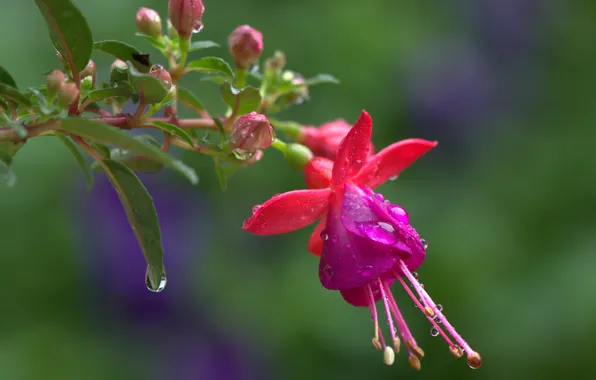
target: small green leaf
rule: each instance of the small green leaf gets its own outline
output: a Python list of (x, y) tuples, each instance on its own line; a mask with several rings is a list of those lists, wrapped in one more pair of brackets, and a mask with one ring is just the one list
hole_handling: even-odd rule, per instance
[(136, 69), (142, 72), (148, 72), (151, 66), (151, 62), (143, 62), (143, 59), (138, 59), (145, 56), (132, 46), (123, 42), (115, 40), (105, 40), (96, 42), (93, 44), (93, 48), (114, 56), (125, 62), (129, 61), (133, 63)]
[(67, 136), (59, 132), (54, 131), (55, 136), (68, 148), (79, 165), (83, 171), (85, 175), (87, 183), (87, 188), (89, 191), (92, 189), (94, 182), (94, 177), (86, 160), (78, 146)]
[(89, 142), (89, 144), (105, 158), (110, 159), (111, 155), (110, 148), (104, 144), (96, 142)]
[(160, 50), (162, 50), (166, 48), (167, 47), (164, 43), (157, 39), (151, 36), (138, 32), (134, 34), (144, 39), (150, 44), (156, 48)]
[[(331, 75), (327, 74), (319, 74), (314, 77), (307, 79), (303, 85), (310, 86), (324, 83), (339, 84), (339, 80)], [(300, 85), (297, 86), (300, 87)]]
[(162, 170), (164, 165), (156, 161), (145, 156), (126, 155), (119, 158), (113, 158), (117, 161), (125, 165), (135, 172), (139, 172), (156, 173)]
[(205, 73), (222, 73), (230, 77), (234, 76), (233, 72), (230, 66), (227, 62), (220, 58), (216, 57), (207, 57), (188, 63), (187, 67), (189, 70), (202, 72)]
[(77, 136), (93, 141), (113, 145), (122, 149), (129, 150), (138, 154), (147, 156), (159, 162), (163, 162), (167, 166), (175, 170), (187, 178), (193, 184), (198, 184), (198, 177), (194, 170), (178, 160), (163, 152), (159, 148), (138, 139), (112, 126), (93, 120), (78, 118), (71, 118), (62, 121), (60, 129)]
[(168, 92), (160, 80), (148, 74), (141, 73), (134, 68), (132, 63), (128, 61), (129, 68), (129, 72), (136, 87), (138, 93), (143, 93), (144, 99), (147, 104), (153, 104), (161, 102), (167, 96)]
[(220, 85), (224, 83), (229, 81), (231, 79), (228, 77), (217, 75), (206, 75), (208, 76), (204, 76), (199, 80), (206, 82), (212, 82)]
[(70, 0), (35, 0), (45, 20), (50, 33), (50, 37), (54, 46), (61, 54), (71, 67), (78, 71), (82, 71), (86, 66), (91, 56), (93, 45), (93, 40), (91, 32), (86, 20), (77, 7), (73, 5)]
[(12, 77), (5, 68), (0, 65), (0, 83), (3, 83), (14, 88), (18, 88), (17, 87), (16, 83)]
[(107, 98), (118, 97), (122, 97), (127, 98), (131, 96), (134, 90), (129, 86), (121, 86), (119, 87), (114, 87), (94, 90), (90, 91), (85, 94), (85, 99), (93, 101), (102, 100)]
[(178, 96), (178, 100), (190, 107), (198, 111), (201, 111), (205, 109), (201, 102), (191, 91), (181, 87), (177, 87)]
[(19, 124), (15, 123), (12, 122), (4, 113), (0, 113), (0, 126), (2, 126), (7, 127), (12, 129), (16, 132), (19, 137), (23, 138), (27, 136), (27, 131), (25, 127)]
[(19, 104), (21, 104), (27, 107), (31, 107), (31, 103), (29, 99), (24, 95), (20, 93), (17, 89), (4, 83), (0, 83), (0, 96), (13, 101)]
[(194, 145), (192, 138), (182, 129), (175, 125), (166, 122), (156, 121), (151, 122), (147, 125), (153, 125), (166, 132), (170, 134), (183, 140), (192, 146)]
[(227, 187), (227, 176), (219, 160), (215, 158), (214, 159), (215, 171), (217, 176), (220, 187), (222, 191), (226, 191)]
[(13, 158), (20, 149), (24, 146), (25, 142), (20, 142), (16, 143), (11, 141), (0, 141), (0, 161), (5, 163), (5, 164), (10, 166)]
[(164, 253), (161, 238), (161, 233), (157, 213), (151, 196), (137, 176), (126, 166), (112, 160), (104, 160), (99, 163), (104, 169), (113, 187), (116, 191), (123, 206), (133, 231), (142, 250), (148, 266), (147, 274), (152, 289), (158, 289), (163, 276), (165, 276), (165, 270), (163, 264), (163, 257)]
[(16, 182), (16, 177), (14, 173), (12, 171), (9, 165), (8, 165), (2, 161), (0, 161), (0, 181), (4, 182), (5, 186), (10, 188), (14, 186)]
[(242, 115), (257, 110), (259, 107), (262, 99), (259, 90), (253, 87), (248, 86), (240, 90), (235, 89), (230, 83), (225, 83), (220, 86), (220, 92), (224, 101), (233, 109), (236, 105), (236, 101), (239, 101), (237, 115)]
[(189, 48), (189, 52), (191, 52), (209, 48), (220, 47), (220, 45), (215, 42), (211, 41), (194, 41), (196, 42), (192, 42)]

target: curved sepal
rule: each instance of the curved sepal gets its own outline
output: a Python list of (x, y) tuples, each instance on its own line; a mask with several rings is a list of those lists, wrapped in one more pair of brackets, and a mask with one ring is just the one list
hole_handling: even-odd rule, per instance
[(331, 178), (333, 167), (333, 161), (329, 159), (322, 157), (315, 157), (308, 162), (304, 169), (305, 182), (308, 188), (313, 189), (319, 189), (328, 188), (331, 182)]
[(358, 174), (354, 177), (353, 182), (360, 185), (368, 187), (372, 189), (382, 184), (392, 177), (396, 176), (419, 158), (437, 145), (437, 141), (431, 141), (420, 139), (407, 139), (395, 143), (385, 148), (369, 159)]
[(372, 119), (366, 111), (362, 111), (361, 116), (350, 130), (341, 143), (338, 149), (332, 176), (332, 186), (336, 186), (344, 183), (346, 179), (350, 178), (357, 174), (361, 169), (366, 161), (370, 148), (370, 140), (372, 133)]
[(323, 239), (321, 238), (321, 234), (326, 225), (326, 214), (327, 213), (323, 214), (321, 219), (315, 228), (309, 240), (307, 248), (309, 252), (316, 256), (320, 256), (322, 252), (323, 243)]
[(274, 196), (262, 205), (255, 206), (252, 216), (244, 222), (242, 229), (258, 235), (271, 235), (287, 233), (304, 227), (316, 221), (327, 209), (330, 189), (320, 189), (315, 190), (299, 190), (287, 192)]

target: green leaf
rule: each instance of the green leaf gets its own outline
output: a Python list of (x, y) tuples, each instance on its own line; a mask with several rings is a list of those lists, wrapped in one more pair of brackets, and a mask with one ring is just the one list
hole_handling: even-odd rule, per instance
[[(324, 83), (339, 84), (339, 80), (331, 75), (327, 74), (319, 74), (314, 77), (307, 79), (303, 85), (310, 86)], [(297, 85), (297, 87), (301, 87), (301, 85)]]
[(192, 138), (184, 130), (173, 124), (165, 122), (157, 121), (152, 122), (147, 125), (153, 125), (166, 132), (170, 134), (183, 140), (192, 146), (194, 145)]
[(165, 270), (163, 264), (164, 251), (161, 239), (161, 233), (157, 213), (151, 196), (137, 176), (126, 166), (112, 160), (104, 160), (99, 163), (104, 169), (124, 208), (130, 224), (140, 246), (148, 266), (147, 271), (148, 284), (153, 291), (161, 290), (161, 284), (165, 276)]
[(190, 91), (181, 87), (177, 87), (178, 96), (178, 100), (190, 107), (198, 111), (201, 111), (205, 109), (203, 105), (199, 99)]
[(215, 171), (217, 176), (220, 187), (222, 191), (226, 191), (227, 187), (227, 176), (219, 160), (215, 158), (214, 159)]
[(230, 79), (231, 78), (219, 75), (206, 75), (208, 76), (204, 76), (199, 80), (206, 82), (212, 82), (220, 85), (229, 81)]
[(259, 90), (253, 87), (248, 86), (240, 90), (235, 89), (230, 83), (225, 83), (220, 86), (220, 91), (223, 99), (230, 107), (234, 108), (236, 105), (236, 101), (239, 101), (237, 115), (242, 115), (257, 110), (261, 103), (261, 96)]
[(115, 87), (100, 89), (93, 90), (86, 93), (85, 96), (86, 100), (90, 100), (95, 101), (115, 97), (123, 97), (127, 98), (131, 96), (134, 90), (130, 87), (124, 86), (119, 87)]
[(205, 73), (222, 73), (230, 77), (234, 76), (233, 72), (230, 66), (227, 62), (220, 58), (216, 57), (207, 57), (188, 63), (187, 67), (189, 70), (202, 72)]
[(72, 118), (61, 121), (60, 129), (72, 134), (89, 140), (111, 145), (134, 152), (141, 155), (144, 155), (164, 164), (183, 175), (193, 184), (198, 184), (198, 177), (194, 170), (178, 160), (163, 152), (158, 148), (150, 144), (140, 140), (112, 126), (93, 120), (78, 118)]
[(27, 107), (31, 107), (31, 102), (26, 96), (22, 94), (15, 88), (4, 83), (0, 83), (0, 96), (13, 101), (19, 104), (21, 104)]
[(189, 48), (189, 52), (191, 52), (209, 48), (220, 47), (220, 45), (215, 42), (211, 41), (194, 41), (196, 42), (192, 42)]
[(16, 89), (17, 87), (16, 83), (12, 77), (5, 68), (0, 65), (0, 83), (3, 83)]
[(148, 72), (151, 66), (152, 66), (150, 62), (143, 59), (147, 56), (138, 51), (137, 49), (130, 45), (120, 41), (114, 40), (105, 40), (96, 42), (93, 44), (93, 48), (114, 56), (119, 59), (125, 62), (129, 61), (133, 63), (136, 69), (144, 73)]
[(86, 20), (77, 7), (74, 6), (70, 0), (35, 0), (45, 20), (50, 33), (50, 37), (55, 47), (69, 64), (71, 68), (81, 71), (85, 68), (91, 56), (93, 45), (93, 40), (91, 32)]
[(167, 47), (164, 43), (157, 39), (151, 36), (138, 32), (134, 34), (144, 39), (150, 44), (156, 48), (160, 50), (164, 49)]
[(27, 131), (25, 127), (19, 124), (15, 123), (12, 122), (5, 114), (1, 113), (0, 114), (0, 126), (8, 127), (8, 128), (12, 129), (16, 132), (19, 137), (23, 138), (27, 136)]
[(129, 68), (129, 72), (139, 94), (142, 92), (146, 103), (149, 104), (159, 103), (167, 96), (168, 92), (160, 80), (149, 74), (141, 73), (134, 68), (132, 63), (128, 61)]
[(16, 182), (16, 177), (15, 175), (10, 168), (11, 167), (2, 161), (0, 161), (0, 181), (4, 182), (6, 186), (10, 188), (14, 186)]
[(7, 165), (11, 164), (13, 158), (19, 150), (23, 147), (25, 143), (21, 142), (16, 143), (11, 141), (0, 141), (0, 161), (5, 163)]
[(55, 136), (68, 148), (79, 165), (83, 171), (85, 175), (87, 183), (87, 189), (90, 190), (92, 189), (94, 182), (94, 177), (86, 160), (78, 146), (67, 136), (59, 132), (54, 131)]
[(110, 159), (111, 155), (110, 148), (104, 144), (96, 142), (89, 142), (89, 144), (105, 158)]

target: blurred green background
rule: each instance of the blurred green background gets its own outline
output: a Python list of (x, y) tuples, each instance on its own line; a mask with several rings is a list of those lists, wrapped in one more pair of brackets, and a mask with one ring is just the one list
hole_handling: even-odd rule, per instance
[[(425, 354), (420, 373), (410, 368), (403, 352), (392, 367), (382, 365), (382, 356), (371, 347), (372, 327), (368, 311), (347, 305), (338, 293), (325, 290), (319, 284), (317, 260), (305, 250), (312, 227), (282, 236), (263, 238), (246, 233), (239, 228), (254, 206), (276, 193), (304, 187), (301, 175), (287, 167), (279, 153), (267, 150), (263, 162), (233, 175), (226, 193), (220, 191), (209, 159), (185, 157), (203, 175), (201, 185), (192, 189), (170, 172), (151, 179), (161, 191), (156, 201), (164, 231), (168, 260), (184, 259), (163, 294), (151, 294), (143, 287), (143, 264), (120, 208), (100, 217), (103, 199), (112, 195), (104, 185), (86, 196), (83, 176), (67, 150), (52, 138), (34, 139), (15, 158), (16, 188), (0, 188), (0, 273), (0, 379), (394, 379), (591, 379), (596, 333), (596, 226), (595, 211), (596, 73), (596, 3), (529, 0), (340, 1), (206, 0), (205, 28), (198, 37), (224, 43), (231, 29), (247, 23), (263, 32), (266, 56), (281, 48), (287, 56), (290, 68), (309, 76), (322, 72), (334, 74), (343, 83), (312, 88), (311, 101), (285, 113), (284, 117), (315, 126), (340, 116), (353, 123), (363, 108), (374, 117), (374, 143), (378, 149), (406, 136), (439, 139), (439, 146), (393, 182), (381, 188), (386, 197), (408, 209), (413, 225), (429, 243), (428, 259), (418, 272), (426, 287), (462, 335), (483, 356), (484, 364), (480, 370), (469, 370), (464, 359), (454, 360), (440, 338), (430, 337), (430, 326), (412, 305), (404, 314)], [(1, 1), (0, 6), (0, 62), (23, 88), (43, 83), (42, 71), (60, 67), (34, 1)], [(75, 1), (89, 21), (95, 40), (121, 39), (149, 52), (153, 49), (134, 36), (136, 9), (145, 5), (166, 14), (167, 0)], [(191, 75), (184, 82), (216, 111), (222, 112), (216, 86)], [(94, 52), (102, 80), (112, 59)], [(217, 54), (230, 60), (225, 48), (193, 55)], [(396, 285), (394, 292), (399, 302), (410, 303)], [(167, 201), (183, 202), (174, 212)]]

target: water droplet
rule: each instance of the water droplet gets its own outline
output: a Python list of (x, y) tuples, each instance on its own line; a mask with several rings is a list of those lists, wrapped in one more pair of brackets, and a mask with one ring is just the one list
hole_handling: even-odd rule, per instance
[(430, 330), (430, 335), (433, 337), (435, 337), (439, 335), (439, 330), (435, 327), (433, 326)]
[(152, 271), (152, 267), (148, 265), (145, 278), (145, 282), (147, 289), (152, 292), (159, 293), (165, 289), (167, 282), (167, 278), (164, 269), (159, 276), (155, 275), (156, 278), (152, 281), (151, 276)]
[(396, 175), (389, 178), (390, 181), (394, 181), (399, 177)]
[(323, 272), (325, 276), (330, 277), (333, 275), (333, 270), (331, 266), (327, 265), (323, 268)]
[(325, 240), (325, 241), (329, 239), (329, 235), (326, 232), (326, 230), (322, 230), (324, 231), (321, 231), (320, 237), (324, 240)]
[(384, 230), (388, 232), (392, 233), (396, 230), (395, 229), (391, 224), (383, 222), (378, 222), (378, 225)]
[(419, 286), (424, 289), (424, 284), (420, 283)]
[(252, 212), (253, 214), (257, 212), (262, 206), (263, 205), (256, 205), (252, 208)]
[(394, 218), (403, 223), (408, 224), (409, 222), (409, 218), (407, 212), (401, 207), (397, 205), (393, 205), (388, 208), (389, 212)]
[(419, 274), (416, 272), (412, 272), (413, 277), (417, 280), (419, 279)]
[(443, 306), (441, 304), (437, 304), (436, 307), (438, 311), (442, 311), (443, 310)]
[(198, 33), (202, 30), (204, 26), (202, 22), (200, 21), (198, 21), (194, 28), (192, 32), (194, 33)]
[(439, 318), (436, 318), (435, 321), (437, 324), (441, 324), (442, 322), (443, 321)]
[(425, 250), (428, 248), (428, 244), (427, 240), (423, 239), (420, 240), (422, 245)]
[(393, 244), (397, 242), (398, 238), (395, 233), (395, 228), (391, 224), (382, 222), (356, 222), (356, 226), (359, 231), (367, 238), (373, 241), (379, 242), (385, 244)]
[(232, 151), (237, 160), (244, 161), (250, 159), (253, 155), (255, 153), (242, 149), (236, 149)]

